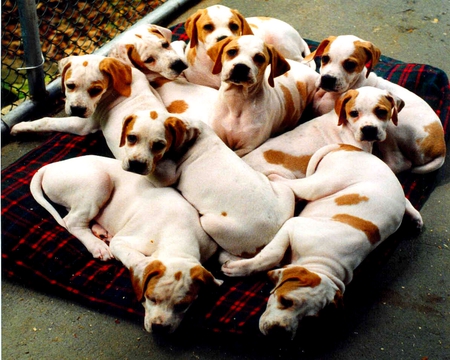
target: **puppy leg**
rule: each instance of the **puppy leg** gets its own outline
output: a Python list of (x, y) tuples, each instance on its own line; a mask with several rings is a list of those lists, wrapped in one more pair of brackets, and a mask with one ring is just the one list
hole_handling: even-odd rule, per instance
[(110, 249), (113, 256), (118, 260), (126, 267), (130, 269), (138, 263), (148, 257), (141, 252), (135, 249), (124, 237), (116, 236), (111, 239), (110, 245)]
[(407, 214), (415, 225), (418, 231), (419, 230), (423, 227), (423, 220), (421, 215), (419, 211), (414, 208), (414, 207), (409, 200), (410, 199), (405, 198), (406, 202), (405, 214)]
[(224, 274), (228, 276), (246, 276), (258, 272), (268, 270), (278, 265), (282, 261), (287, 249), (288, 249), (290, 242), (290, 235), (292, 222), (288, 220), (281, 228), (276, 235), (273, 240), (262, 249), (261, 252), (251, 259), (245, 259), (225, 262), (221, 268)]
[(11, 130), (11, 135), (16, 135), (20, 133), (35, 132), (50, 132), (54, 131), (59, 132), (65, 132), (77, 135), (85, 136), (100, 129), (99, 125), (89, 118), (83, 118), (72, 116), (73, 117), (56, 118), (46, 117), (33, 121), (19, 123), (13, 126)]
[(94, 235), (95, 236), (106, 243), (110, 242), (111, 238), (112, 238), (109, 234), (107, 230), (97, 223), (95, 223), (91, 225), (91, 230)]

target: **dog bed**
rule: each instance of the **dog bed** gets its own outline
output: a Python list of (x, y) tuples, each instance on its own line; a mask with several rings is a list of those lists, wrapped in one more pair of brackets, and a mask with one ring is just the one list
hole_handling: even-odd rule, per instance
[[(83, 137), (66, 134), (54, 133), (43, 145), (27, 154), (2, 172), (2, 276), (43, 291), (66, 297), (100, 311), (119, 316), (132, 317), (142, 322), (144, 311), (142, 305), (138, 302), (132, 289), (128, 270), (118, 261), (104, 262), (94, 259), (82, 244), (56, 223), (44, 209), (35, 202), (29, 191), (29, 183), (34, 173), (45, 164), (83, 155), (92, 154), (111, 156), (102, 135), (98, 133)], [(214, 260), (205, 265), (219, 278), (225, 280), (224, 284), (212, 291), (202, 293), (183, 321), (183, 327), (190, 329), (194, 327), (213, 332), (243, 334), (259, 334), (258, 320), (265, 308), (267, 299), (273, 286), (263, 274), (242, 278), (225, 278)], [(447, 77), (443, 71), (427, 65), (403, 63), (394, 59), (382, 56), (380, 63), (373, 69), (377, 74), (409, 89), (425, 99), (438, 114), (444, 126), (447, 142), (450, 116), (450, 89)], [(406, 173), (399, 176), (406, 195), (416, 208), (420, 209), (434, 188), (436, 174), (416, 175)], [(379, 264), (394, 250), (400, 239), (398, 233), (390, 237), (365, 260), (355, 273), (355, 278), (363, 276), (367, 263), (374, 262)], [(182, 23), (173, 28), (174, 40), (188, 40)], [(317, 42), (307, 41), (313, 51), (317, 46)]]

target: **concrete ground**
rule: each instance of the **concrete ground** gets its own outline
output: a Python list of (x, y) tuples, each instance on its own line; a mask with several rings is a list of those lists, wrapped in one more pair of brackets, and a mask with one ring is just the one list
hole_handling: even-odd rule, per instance
[[(35, 359), (256, 359), (293, 358), (316, 359), (450, 359), (450, 284), (449, 235), (450, 223), (448, 213), (450, 206), (450, 160), (448, 155), (446, 165), (440, 170), (438, 185), (422, 210), (425, 226), (421, 234), (401, 242), (391, 257), (367, 283), (353, 286), (346, 309), (346, 316), (334, 337), (317, 335), (316, 345), (304, 350), (292, 344), (275, 344), (262, 340), (218, 335), (190, 334), (176, 335), (168, 339), (157, 339), (143, 330), (142, 321), (136, 322), (103, 314), (70, 301), (27, 288), (7, 280), (2, 280), (2, 359)], [(305, 38), (319, 41), (330, 35), (354, 34), (371, 41), (381, 48), (383, 54), (407, 62), (425, 63), (438, 67), (450, 74), (450, 2), (446, 0), (416, 1), (412, 0), (378, 1), (311, 0), (302, 2), (289, 0), (219, 1), (207, 0), (200, 3), (175, 19), (173, 23), (181, 22), (197, 9), (218, 3), (240, 10), (246, 16), (262, 15), (276, 17), (292, 24)], [(2, 163), (3, 167), (34, 146), (36, 142), (14, 142), (2, 147)]]

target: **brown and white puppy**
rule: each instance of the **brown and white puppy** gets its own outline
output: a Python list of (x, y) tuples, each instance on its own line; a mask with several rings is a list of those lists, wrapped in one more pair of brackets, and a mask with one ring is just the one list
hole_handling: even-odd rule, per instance
[(219, 42), (209, 50), (208, 54), (214, 62), (213, 74), (221, 74), (221, 84), (218, 97), (211, 119), (211, 126), (221, 139), (241, 157), (260, 145), (271, 136), (295, 127), (305, 109), (312, 101), (316, 88), (315, 84), (319, 75), (312, 69), (295, 61), (287, 60), (270, 45), (265, 44), (263, 40), (253, 35), (247, 35), (238, 37), (229, 37)]
[(38, 120), (27, 122), (22, 122), (14, 126), (11, 131), (12, 136), (24, 132), (47, 132), (54, 131), (65, 132), (80, 135), (86, 135), (101, 130), (111, 151), (116, 158), (122, 158), (122, 151), (119, 147), (122, 121), (125, 116), (140, 109), (167, 111), (160, 97), (150, 86), (144, 74), (138, 70), (131, 67), (116, 59), (95, 55), (84, 55), (82, 56), (71, 56), (61, 60), (58, 65), (61, 73), (62, 88), (66, 96), (65, 109), (68, 117), (45, 117)]
[(213, 63), (207, 52), (214, 44), (230, 36), (253, 35), (253, 31), (267, 43), (272, 45), (285, 57), (293, 60), (300, 61), (310, 53), (308, 46), (295, 29), (288, 24), (280, 20), (269, 18), (250, 18), (250, 24), (239, 11), (221, 5), (215, 5), (204, 9), (200, 9), (186, 20), (185, 27), (190, 41), (186, 49), (186, 58), (189, 66), (185, 73), (186, 78), (191, 82), (212, 87), (218, 89), (220, 85), (220, 77), (216, 74), (212, 74)]
[(341, 95), (335, 104), (335, 108), (328, 113), (301, 124), (292, 130), (269, 139), (260, 146), (243, 157), (243, 160), (256, 170), (268, 176), (274, 174), (290, 179), (301, 178), (305, 177), (309, 160), (318, 149), (329, 144), (344, 143), (353, 145), (371, 153), (373, 142), (382, 142), (387, 138), (386, 130), (390, 121), (395, 125), (398, 120), (398, 114), (404, 105), (403, 101), (384, 90), (372, 87), (362, 87), (355, 90), (349, 90)]
[(385, 163), (375, 156), (351, 145), (331, 144), (320, 149), (313, 155), (308, 166), (307, 177), (303, 179), (289, 180), (280, 177), (272, 176), (282, 183), (291, 187), (297, 197), (309, 201), (299, 216), (288, 220), (274, 238), (258, 255), (251, 259), (225, 262), (221, 269), (229, 276), (244, 276), (259, 271), (268, 270), (279, 265), (288, 249), (291, 249), (289, 266), (273, 270), (268, 273), (275, 286), (270, 295), (266, 309), (260, 319), (259, 327), (262, 333), (266, 335), (285, 333), (291, 340), (295, 335), (300, 321), (306, 316), (315, 316), (326, 306), (332, 303), (344, 293), (346, 285), (351, 282), (354, 270), (365, 258), (369, 253), (399, 228), (405, 213), (412, 217), (414, 223), (419, 229), (423, 225), (421, 215), (405, 197), (402, 187), (395, 175)]
[[(217, 246), (200, 226), (198, 213), (178, 192), (171, 188), (155, 188), (145, 177), (124, 171), (119, 160), (96, 156), (83, 156), (47, 165), (38, 170), (31, 182), (30, 189), (36, 201), (49, 211), (58, 223), (79, 239), (96, 258), (107, 260), (114, 257), (123, 263), (130, 271), (133, 287), (138, 298), (145, 308), (145, 327), (147, 331), (172, 332), (177, 328), (189, 307), (197, 297), (201, 288), (222, 282), (215, 279), (201, 264), (215, 253)], [(94, 220), (110, 235), (110, 247), (93, 235), (88, 225)], [(52, 205), (44, 198), (44, 193), (51, 201), (66, 207), (69, 213), (63, 219)]]
[(148, 175), (152, 182), (175, 186), (188, 201), (196, 208), (200, 215), (200, 222), (204, 230), (217, 242), (220, 247), (231, 254), (246, 257), (252, 256), (271, 240), (281, 226), (294, 212), (294, 196), (291, 190), (283, 184), (273, 183), (264, 175), (255, 171), (226, 146), (209, 126), (198, 120), (186, 121), (172, 117), (164, 121), (151, 121), (146, 113), (141, 113), (124, 125), (122, 143), (125, 149), (126, 156), (123, 162), (123, 169)]
[(167, 79), (173, 80), (181, 75), (183, 71), (188, 67), (182, 56), (173, 49), (171, 42), (172, 34), (171, 30), (157, 25), (149, 24), (145, 25), (139, 26), (124, 33), (114, 44), (108, 54), (109, 57), (113, 57), (119, 59), (143, 72), (147, 77), (149, 81), (162, 76)]
[(371, 72), (372, 67), (378, 62), (380, 55), (380, 50), (371, 43), (351, 35), (330, 37), (322, 41), (317, 50), (309, 57), (321, 56), (320, 81), (321, 90), (318, 91), (314, 100), (314, 107), (319, 114), (325, 113), (334, 107), (334, 102), (341, 93), (349, 89), (364, 86), (372, 86), (383, 89), (400, 98), (406, 103), (399, 117), (397, 126), (390, 124), (387, 131), (389, 135), (385, 141), (377, 145), (383, 159), (396, 174), (409, 169), (414, 173), (425, 173), (437, 170), (444, 164), (446, 149), (443, 127), (439, 118), (432, 108), (421, 98), (412, 92), (401, 86), (384, 79)]

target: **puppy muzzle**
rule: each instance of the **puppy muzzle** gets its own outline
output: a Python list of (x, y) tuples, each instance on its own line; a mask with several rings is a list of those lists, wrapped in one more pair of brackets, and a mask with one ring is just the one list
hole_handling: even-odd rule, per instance
[(146, 175), (150, 172), (148, 167), (147, 164), (147, 163), (136, 160), (130, 160), (127, 165), (124, 169), (131, 172), (141, 175)]
[(378, 135), (378, 128), (375, 126), (369, 125), (365, 125), (367, 126), (362, 127), (360, 131), (361, 131), (361, 141), (377, 141), (381, 140)]
[(181, 60), (176, 60), (170, 65), (170, 69), (174, 71), (175, 73), (179, 75), (180, 74), (188, 67), (186, 63)]
[(70, 114), (68, 115), (84, 118), (88, 117), (87, 114), (87, 108), (83, 106), (70, 106)]
[(252, 82), (252, 79), (250, 75), (250, 69), (247, 65), (239, 63), (234, 66), (229, 75), (227, 82), (230, 82), (235, 84), (239, 84)]
[(334, 92), (337, 91), (336, 87), (337, 79), (336, 77), (329, 75), (324, 75), (321, 77), (320, 84), (320, 88), (321, 88), (326, 91), (330, 92)]

